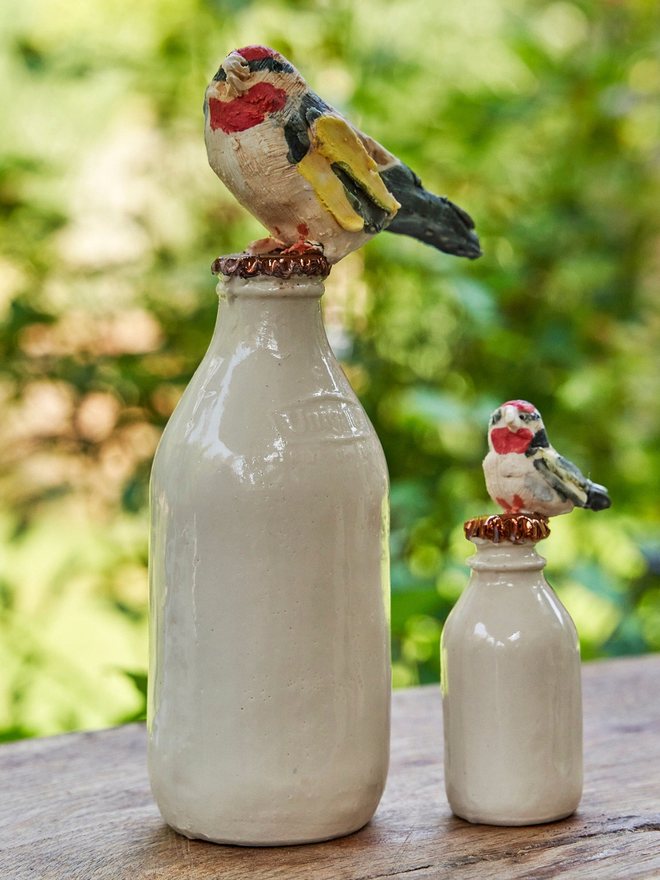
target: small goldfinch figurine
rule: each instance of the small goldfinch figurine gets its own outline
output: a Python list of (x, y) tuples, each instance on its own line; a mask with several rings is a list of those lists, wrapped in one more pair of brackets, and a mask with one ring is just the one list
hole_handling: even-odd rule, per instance
[(568, 513), (576, 506), (593, 510), (602, 510), (610, 507), (611, 501), (604, 487), (586, 478), (573, 463), (558, 454), (549, 442), (540, 413), (531, 403), (523, 400), (512, 400), (505, 403), (492, 414), (489, 425), (489, 451), (483, 463), (487, 489), (492, 499), (508, 513), (538, 514), (547, 517)]
[(426, 191), (415, 173), (317, 96), (298, 72), (281, 54), (264, 46), (250, 46), (230, 52), (207, 89), (204, 105), (206, 146), (211, 167), (238, 200), (266, 227), (272, 237), (255, 242), (247, 249), (253, 253), (322, 251), (332, 265), (383, 230), (412, 236), (444, 252), (474, 259), (482, 254), (471, 217), (449, 200)]

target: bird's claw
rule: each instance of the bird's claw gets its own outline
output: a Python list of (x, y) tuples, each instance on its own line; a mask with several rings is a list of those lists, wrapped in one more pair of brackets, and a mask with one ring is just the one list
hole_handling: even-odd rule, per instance
[(285, 243), (277, 239), (270, 237), (252, 241), (246, 248), (244, 252), (253, 255), (258, 255), (277, 254), (282, 253), (286, 247)]
[(323, 246), (312, 242), (302, 240), (282, 251), (282, 255), (294, 255), (317, 254), (323, 254)]
[(298, 241), (295, 245), (288, 246), (279, 239), (268, 237), (251, 242), (247, 247), (245, 252), (255, 256), (276, 255), (296, 255), (323, 254), (323, 246), (314, 242), (303, 240)]

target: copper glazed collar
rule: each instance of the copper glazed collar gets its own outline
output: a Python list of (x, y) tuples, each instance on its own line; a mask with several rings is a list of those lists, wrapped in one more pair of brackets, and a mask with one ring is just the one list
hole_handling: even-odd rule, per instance
[(302, 276), (318, 278), (326, 278), (330, 272), (330, 266), (326, 258), (320, 253), (311, 252), (302, 254), (237, 254), (219, 257), (212, 264), (212, 274), (228, 277), (236, 276), (246, 279), (262, 276), (270, 276), (283, 279)]
[(501, 513), (496, 515), (478, 517), (468, 520), (464, 525), (465, 536), (468, 540), (475, 537), (491, 541), (495, 543), (506, 540), (516, 543), (527, 541), (537, 542), (546, 538), (551, 534), (547, 518), (540, 515), (516, 514)]

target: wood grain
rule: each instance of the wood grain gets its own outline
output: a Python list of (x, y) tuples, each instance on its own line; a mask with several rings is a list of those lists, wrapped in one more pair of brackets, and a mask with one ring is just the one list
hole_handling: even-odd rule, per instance
[(0, 877), (4, 880), (212, 880), (267, 880), (379, 880), (383, 878), (471, 880), (475, 878), (541, 880), (555, 877), (610, 880), (660, 877), (660, 656), (590, 663), (584, 666), (585, 722), (585, 793), (578, 813), (556, 824), (514, 829), (473, 826), (452, 816), (446, 803), (442, 777), (441, 703), (438, 687), (418, 688), (394, 694), (392, 760), (387, 790), (374, 820), (359, 833), (330, 843), (272, 849), (246, 849), (186, 840), (164, 825), (151, 798), (145, 764), (145, 729), (141, 725), (20, 742), (0, 747)]

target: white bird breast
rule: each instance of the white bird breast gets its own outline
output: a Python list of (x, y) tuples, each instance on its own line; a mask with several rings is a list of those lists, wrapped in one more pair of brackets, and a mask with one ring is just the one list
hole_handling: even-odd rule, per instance
[[(340, 226), (318, 200), (311, 185), (287, 159), (288, 148), (282, 125), (269, 118), (245, 131), (232, 133), (211, 129), (207, 110), (205, 138), (209, 160), (212, 168), (240, 203), (268, 229), (272, 236), (289, 245), (297, 243), (301, 238), (323, 244), (325, 257), (332, 263), (360, 247), (373, 236), (360, 232), (348, 232)], [(300, 230), (303, 225), (307, 227), (307, 234)]]

